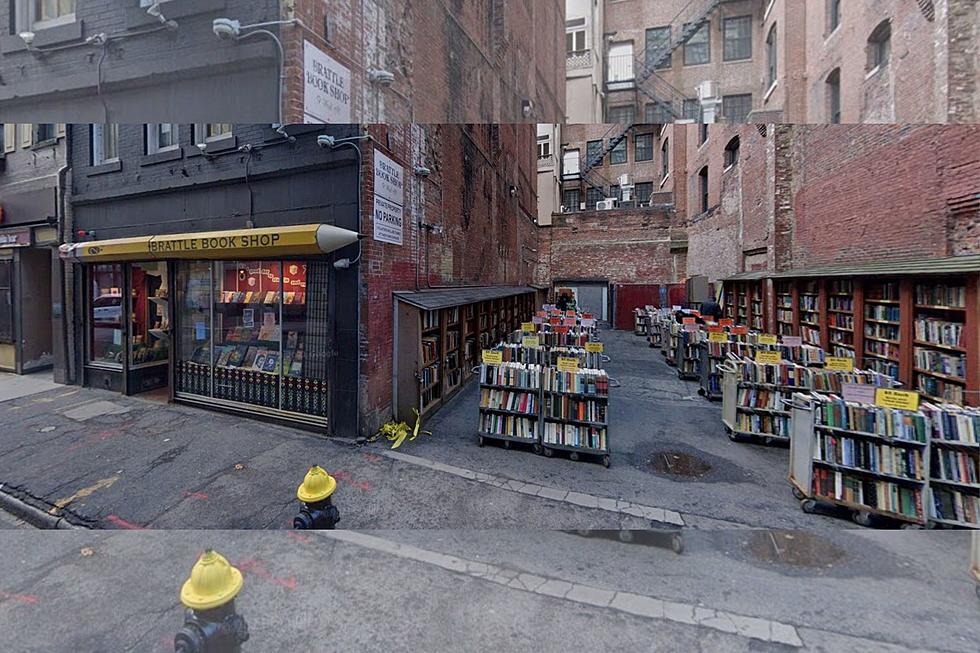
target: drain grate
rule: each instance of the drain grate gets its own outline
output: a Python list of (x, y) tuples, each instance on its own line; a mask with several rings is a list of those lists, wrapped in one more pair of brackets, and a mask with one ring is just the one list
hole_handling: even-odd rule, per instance
[(654, 453), (649, 462), (655, 472), (671, 475), (696, 478), (704, 476), (712, 469), (711, 465), (699, 457), (691, 454), (679, 451), (663, 451)]

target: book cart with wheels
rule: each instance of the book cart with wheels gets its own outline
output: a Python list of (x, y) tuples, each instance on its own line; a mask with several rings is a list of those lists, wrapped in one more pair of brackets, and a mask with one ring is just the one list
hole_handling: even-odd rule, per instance
[(682, 380), (699, 380), (702, 366), (701, 351), (701, 345), (706, 333), (700, 329), (693, 331), (684, 330), (683, 326), (677, 338), (677, 347), (675, 358), (678, 377)]
[(792, 415), (789, 480), (804, 512), (813, 513), (821, 503), (850, 510), (853, 521), (862, 526), (871, 526), (874, 518), (883, 518), (892, 523), (900, 522), (903, 528), (921, 528), (930, 524), (926, 503), (928, 498), (931, 419), (924, 410), (903, 410), (844, 400), (837, 395), (823, 396), (811, 393), (796, 393), (789, 404)]
[(924, 403), (923, 410), (932, 418), (932, 430), (930, 437), (929, 494), (930, 520), (938, 526), (946, 527), (980, 529), (980, 408), (968, 408), (946, 403), (940, 404)]
[(648, 329), (648, 342), (650, 348), (660, 348), (662, 345), (663, 333), (661, 323), (662, 317), (659, 309), (648, 309), (647, 313)]
[(663, 351), (667, 364), (675, 368), (678, 364), (678, 353), (680, 350), (680, 345), (682, 330), (682, 325), (671, 319), (666, 330)]
[(608, 468), (611, 463), (608, 435), (609, 376), (601, 369), (578, 368), (573, 371), (563, 364), (562, 368), (552, 367), (545, 368), (542, 373), (542, 403), (541, 442), (545, 456), (552, 457), (556, 451), (567, 451), (571, 460), (596, 459)]
[(482, 447), (489, 442), (501, 443), (505, 449), (510, 449), (513, 443), (531, 446), (536, 453), (541, 453), (540, 437), (541, 365), (512, 362), (489, 363), (485, 362), (479, 368), (480, 395), (478, 445)]
[(637, 308), (634, 311), (634, 334), (640, 336), (646, 336), (648, 332), (647, 327), (647, 314), (645, 309)]

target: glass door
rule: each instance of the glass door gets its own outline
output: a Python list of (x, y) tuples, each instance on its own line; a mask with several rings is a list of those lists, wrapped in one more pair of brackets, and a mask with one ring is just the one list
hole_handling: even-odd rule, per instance
[(129, 326), (128, 349), (128, 375), (127, 391), (132, 394), (168, 387), (168, 366), (171, 348), (171, 318), (170, 293), (167, 262), (150, 262), (134, 263), (128, 266), (128, 314)]

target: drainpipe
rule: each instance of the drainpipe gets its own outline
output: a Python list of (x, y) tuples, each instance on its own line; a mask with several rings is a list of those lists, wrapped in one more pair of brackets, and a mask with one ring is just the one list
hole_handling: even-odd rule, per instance
[[(62, 323), (61, 333), (65, 367), (65, 383), (74, 385), (77, 380), (77, 373), (75, 356), (74, 301), (74, 263), (63, 261), (60, 266), (59, 273), (62, 279), (61, 287)], [(71, 174), (71, 163), (73, 151), (73, 139), (66, 133), (65, 144), (65, 162), (58, 172), (58, 208), (60, 216), (59, 225), (59, 243), (70, 243), (74, 231), (73, 212), (70, 201), (72, 183)], [(73, 127), (69, 125), (65, 128), (70, 131)]]

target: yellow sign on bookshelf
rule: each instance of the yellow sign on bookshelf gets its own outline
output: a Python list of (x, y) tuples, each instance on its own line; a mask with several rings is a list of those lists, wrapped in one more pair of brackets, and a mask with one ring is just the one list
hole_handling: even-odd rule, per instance
[(919, 394), (915, 392), (891, 389), (887, 388), (877, 388), (875, 394), (875, 404), (881, 407), (913, 411), (918, 410), (920, 398)]
[(579, 368), (579, 358), (561, 357), (557, 358), (557, 366), (559, 371), (566, 372), (577, 372)]
[(758, 338), (759, 344), (766, 345), (778, 345), (778, 336), (771, 334), (760, 334)]
[(709, 342), (716, 343), (728, 343), (728, 334), (724, 333), (712, 332), (708, 334), (708, 338)]
[(782, 356), (780, 351), (758, 351), (756, 354), (755, 361), (757, 364), (772, 365), (777, 365), (782, 363)]
[(522, 346), (530, 348), (539, 348), (540, 346), (539, 336), (524, 336), (522, 340)]
[(586, 351), (592, 353), (602, 353), (604, 350), (604, 344), (599, 342), (586, 342), (585, 347)]
[(826, 357), (825, 362), (825, 369), (833, 371), (838, 371), (850, 373), (854, 371), (854, 359), (847, 357)]
[(523, 322), (521, 328), (523, 332), (532, 333), (536, 330), (535, 326), (537, 326), (532, 322)]
[(502, 351), (483, 350), (482, 355), (482, 359), (483, 363), (488, 364), (500, 364), (503, 362), (502, 357)]

